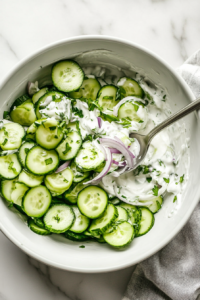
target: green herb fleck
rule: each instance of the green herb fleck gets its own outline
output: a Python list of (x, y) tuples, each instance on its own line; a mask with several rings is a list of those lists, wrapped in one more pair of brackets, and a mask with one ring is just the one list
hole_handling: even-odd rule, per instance
[(173, 200), (173, 203), (176, 202), (177, 198), (177, 196), (175, 196)]
[(144, 166), (143, 174), (148, 174), (149, 172), (149, 167), (148, 166)]
[(7, 143), (8, 139), (5, 139), (3, 143), (2, 144), (3, 146)]
[(135, 104), (133, 104), (135, 112), (136, 111), (137, 112), (139, 108), (139, 106)]
[(29, 148), (25, 148), (24, 151), (26, 155), (28, 153), (30, 149)]
[(149, 183), (153, 180), (152, 179), (151, 177), (147, 177), (146, 179)]
[(180, 182), (181, 184), (184, 180), (184, 173), (180, 178)]
[(153, 193), (153, 195), (158, 196), (158, 190), (159, 190), (158, 186), (154, 185), (154, 188), (152, 189)]
[(3, 116), (4, 120), (5, 119), (9, 116), (9, 112), (8, 111), (4, 111)]
[(72, 149), (72, 146), (71, 148), (67, 142), (65, 146), (66, 147), (65, 151), (61, 152), (65, 155), (66, 154), (68, 154), (66, 153)]
[(45, 164), (47, 165), (52, 164), (53, 160), (51, 157), (47, 159), (45, 159)]
[(142, 123), (145, 122), (141, 120), (137, 123)]
[(85, 156), (84, 158), (83, 156), (83, 159), (87, 159), (88, 157), (89, 156)]
[(60, 220), (60, 217), (58, 215), (57, 213), (57, 215), (53, 217), (57, 222), (58, 224)]
[(82, 110), (80, 110), (76, 107), (74, 107), (73, 110), (74, 115), (76, 115), (80, 117), (80, 118), (84, 118), (82, 117), (84, 116)]
[(86, 246), (83, 245), (79, 246), (79, 248), (86, 248), (84, 247)]
[(170, 181), (170, 179), (168, 178), (163, 178), (166, 183), (169, 183)]
[(159, 160), (159, 165), (162, 166), (162, 165), (165, 166), (165, 165), (162, 160)]
[(104, 96), (103, 99), (108, 100), (113, 100), (113, 96)]

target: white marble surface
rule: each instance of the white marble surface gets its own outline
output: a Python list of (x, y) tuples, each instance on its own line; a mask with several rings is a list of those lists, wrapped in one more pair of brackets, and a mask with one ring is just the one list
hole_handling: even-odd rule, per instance
[[(200, 47), (199, 33), (200, 29), (200, 20), (199, 16), (200, 6), (200, 0), (185, 1), (181, 0), (92, 0), (15, 0), (0, 0), (0, 80), (18, 61), (44, 45), (60, 39), (80, 35), (94, 34), (103, 35), (110, 35), (128, 39), (147, 47), (159, 55), (174, 67), (178, 66), (190, 55)], [(0, 300), (36, 300), (65, 300), (69, 299), (78, 300), (119, 300), (122, 296), (134, 267), (115, 272), (104, 274), (81, 274), (63, 271), (49, 267), (30, 258), (8, 240), (4, 235), (0, 232)]]

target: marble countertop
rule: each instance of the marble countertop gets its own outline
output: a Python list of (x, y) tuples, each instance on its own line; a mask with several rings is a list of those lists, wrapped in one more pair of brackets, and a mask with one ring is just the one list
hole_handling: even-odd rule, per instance
[[(130, 40), (148, 48), (158, 54), (172, 66), (177, 67), (189, 56), (200, 47), (199, 33), (200, 29), (200, 20), (199, 16), (200, 6), (199, 0), (182, 1), (178, 0), (118, 0), (114, 1), (102, 0), (22, 0), (0, 0), (0, 81), (7, 72), (21, 59), (30, 54), (39, 48), (57, 40), (78, 35), (86, 35), (91, 34), (115, 36)], [(134, 267), (114, 272), (102, 274), (82, 274), (64, 271), (49, 267), (29, 257), (13, 244), (0, 232), (0, 300), (33, 300), (38, 299), (47, 300), (120, 300), (124, 292)]]

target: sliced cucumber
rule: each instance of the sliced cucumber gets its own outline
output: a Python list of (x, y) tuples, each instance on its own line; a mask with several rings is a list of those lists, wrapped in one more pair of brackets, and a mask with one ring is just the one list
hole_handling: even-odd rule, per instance
[(73, 205), (72, 208), (75, 215), (75, 219), (73, 224), (71, 228), (70, 227), (70, 231), (74, 232), (75, 233), (81, 233), (85, 231), (88, 227), (90, 223), (90, 219), (83, 215), (81, 213), (77, 206)]
[(4, 199), (5, 199), (10, 202), (12, 202), (11, 196), (13, 189), (14, 191), (15, 183), (17, 179), (12, 179), (14, 180), (5, 180), (1, 181), (1, 193)]
[(121, 201), (116, 197), (112, 197), (114, 198), (109, 198), (109, 202), (115, 205), (117, 205), (121, 203)]
[(19, 182), (15, 182), (14, 185), (13, 189), (11, 193), (11, 201), (19, 206), (21, 206), (22, 202), (22, 199), (26, 192), (28, 191), (29, 187), (27, 186), (23, 183)]
[(138, 232), (140, 228), (141, 212), (140, 208), (133, 205), (132, 205), (125, 203), (122, 202), (120, 205), (120, 207), (122, 207), (127, 210), (128, 214), (128, 222), (132, 225), (134, 226), (135, 232), (136, 233)]
[(71, 122), (67, 124), (66, 128), (70, 131), (79, 131), (77, 132), (81, 131), (79, 129), (79, 122), (77, 121), (75, 122)]
[(130, 78), (126, 77), (121, 77), (117, 84), (120, 90), (120, 94), (121, 98), (122, 99), (128, 96), (133, 96), (141, 98), (145, 95), (144, 94), (143, 90), (138, 83), (138, 82)]
[(2, 150), (12, 150), (17, 149), (21, 146), (22, 140), (22, 139), (25, 135), (25, 132), (23, 128), (20, 124), (9, 122), (11, 123), (6, 123), (0, 131), (0, 145)]
[(28, 216), (32, 217), (36, 217), (38, 218), (43, 216), (47, 211), (51, 203), (51, 195), (47, 188), (45, 186), (39, 185), (41, 186), (34, 187), (27, 191), (23, 198), (22, 203), (22, 207)]
[(87, 171), (94, 170), (100, 166), (105, 160), (105, 158), (103, 152), (92, 144), (90, 141), (86, 141), (88, 142), (83, 143), (82, 147), (83, 147), (78, 153), (75, 159), (75, 162), (78, 167), (80, 170)]
[(37, 129), (35, 135), (36, 142), (42, 147), (48, 150), (54, 149), (59, 145), (63, 138), (63, 133), (61, 132), (60, 131), (58, 127), (58, 123), (56, 120), (57, 125), (48, 127), (43, 124), (40, 125)]
[(118, 212), (118, 216), (116, 220), (115, 221), (115, 222), (122, 221), (128, 221), (128, 217), (129, 218), (127, 210), (125, 208), (118, 206), (116, 206), (116, 208)]
[(92, 221), (92, 222), (89, 228), (89, 232), (94, 232), (101, 235), (102, 234), (109, 228), (111, 224), (115, 221), (118, 216), (118, 212), (116, 207), (112, 204), (108, 204), (102, 216)]
[(73, 184), (69, 190), (65, 192), (64, 197), (64, 199), (73, 204), (77, 203), (77, 197), (79, 192), (87, 186), (84, 183), (88, 181), (87, 179), (86, 179), (81, 182), (77, 184)]
[(32, 96), (32, 100), (34, 104), (45, 94), (48, 92), (48, 89), (49, 88), (45, 87), (41, 89)]
[(31, 134), (34, 135), (35, 134), (37, 129), (40, 125), (42, 123), (46, 120), (48, 119), (44, 118), (42, 119), (40, 119), (36, 121), (30, 126), (29, 127), (27, 130), (27, 134)]
[(38, 119), (40, 119), (42, 118), (42, 114), (40, 113), (40, 109), (42, 109), (46, 107), (47, 105), (53, 101), (59, 101), (64, 97), (66, 96), (62, 93), (55, 91), (50, 91), (45, 94), (37, 101), (36, 106), (36, 115)]
[(83, 70), (80, 67), (75, 61), (69, 60), (65, 60), (54, 64), (52, 70), (52, 79), (53, 83), (58, 90), (65, 92), (70, 92), (75, 91), (80, 88), (83, 82), (84, 76)]
[(13, 179), (17, 177), (21, 171), (21, 166), (18, 159), (17, 154), (11, 154), (6, 156), (0, 157), (0, 178), (5, 179)]
[(46, 176), (44, 182), (48, 189), (50, 189), (50, 191), (58, 195), (63, 193), (67, 190), (68, 190), (71, 185), (73, 181), (73, 172), (68, 168), (67, 168), (62, 171), (58, 173), (53, 173), (49, 175)]
[(84, 98), (89, 99), (96, 100), (97, 94), (101, 87), (101, 86), (97, 79), (95, 78), (91, 78), (85, 77), (81, 86), (78, 91), (71, 92), (69, 95), (70, 95), (70, 97), (77, 99)]
[(23, 170), (20, 174), (18, 180), (23, 183), (29, 187), (34, 187), (39, 185), (43, 182), (44, 176), (37, 176), (28, 172), (25, 170)]
[(163, 198), (160, 196), (154, 198), (150, 201), (154, 202), (152, 204), (147, 206), (151, 212), (155, 214), (156, 213), (161, 209), (163, 201)]
[(36, 116), (35, 112), (34, 105), (31, 100), (28, 100), (26, 101), (11, 111), (10, 116), (13, 122), (19, 123), (20, 124), (24, 126), (29, 126), (34, 122), (36, 121)]
[(154, 223), (154, 217), (153, 213), (147, 208), (143, 207), (141, 209), (141, 214), (142, 214), (140, 222), (140, 228), (137, 234), (136, 235), (137, 237), (141, 236), (145, 234), (153, 227)]
[(30, 149), (27, 155), (25, 165), (26, 163), (26, 168), (32, 173), (36, 175), (42, 175), (49, 174), (56, 170), (59, 164), (59, 158), (57, 152), (54, 150), (46, 150), (38, 146), (34, 146), (34, 147)]
[(69, 230), (65, 232), (65, 237), (70, 240), (79, 242), (81, 241), (85, 241), (90, 240), (90, 237), (85, 235), (86, 234), (75, 233), (71, 231), (71, 227), (70, 230)]
[(35, 222), (30, 218), (28, 221), (28, 225), (31, 230), (35, 233), (41, 235), (50, 235), (51, 233), (51, 232), (44, 228), (42, 228), (38, 226), (37, 227), (37, 223), (36, 225)]
[(57, 233), (62, 233), (68, 230), (72, 225), (75, 217), (73, 211), (71, 207), (65, 204), (54, 204), (47, 212), (45, 215), (43, 221), (44, 219), (45, 228), (52, 232)]
[(108, 196), (106, 192), (101, 188), (96, 186), (88, 186), (79, 192), (77, 200), (77, 204), (82, 214), (92, 219), (99, 218), (104, 212), (108, 203)]
[(119, 101), (116, 100), (118, 88), (116, 86), (112, 85), (106, 85), (101, 88), (98, 93), (97, 98), (99, 104), (103, 109), (103, 111), (110, 110), (114, 109), (113, 108)]
[(33, 142), (27, 142), (23, 143), (19, 150), (18, 156), (21, 164), (22, 164), (23, 167), (25, 167), (25, 165), (26, 157), (30, 149), (35, 146), (35, 143)]
[(42, 218), (33, 218), (34, 223), (39, 227), (41, 228), (45, 228), (45, 226)]
[(56, 149), (58, 153), (61, 160), (70, 160), (75, 157), (79, 150), (81, 146), (82, 142), (81, 136), (80, 135), (77, 131), (73, 131), (68, 133), (66, 138)]
[(118, 111), (118, 117), (121, 119), (127, 119), (133, 121), (139, 122), (140, 121), (140, 117), (137, 115), (137, 111), (139, 108), (139, 106), (138, 105), (131, 102), (127, 102), (129, 101), (126, 102), (120, 106), (119, 110)]
[(91, 172), (80, 172), (77, 168), (76, 164), (73, 161), (70, 166), (70, 168), (73, 172), (74, 176), (73, 181), (74, 182), (78, 183), (82, 181), (86, 178), (89, 177), (90, 173)]
[(120, 223), (113, 232), (104, 234), (103, 237), (108, 244), (114, 247), (119, 248), (126, 246), (129, 244), (130, 244), (134, 237), (134, 230), (133, 226), (129, 223), (125, 221), (124, 221)]

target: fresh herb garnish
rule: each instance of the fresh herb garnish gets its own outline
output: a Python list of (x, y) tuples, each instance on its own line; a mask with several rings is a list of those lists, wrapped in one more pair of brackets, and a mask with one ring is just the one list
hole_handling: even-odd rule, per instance
[(149, 183), (153, 180), (152, 179), (151, 177), (147, 177), (146, 179)]
[(166, 183), (169, 183), (170, 181), (170, 179), (168, 178), (163, 178)]
[(45, 164), (47, 165), (52, 164), (53, 160), (52, 158), (47, 158), (49, 159), (45, 159)]
[(70, 147), (68, 143), (66, 143), (65, 148), (66, 149), (62, 152), (64, 155), (68, 153), (66, 152), (68, 152), (73, 148), (71, 147)]
[(9, 112), (8, 111), (4, 111), (3, 116), (4, 119), (8, 119), (6, 118), (9, 117)]
[(83, 245), (79, 246), (79, 248), (86, 248), (84, 247), (86, 246)]
[(73, 110), (74, 115), (76, 115), (80, 117), (80, 118), (84, 118), (82, 117), (84, 116), (82, 110), (80, 110), (76, 107), (74, 107)]
[(173, 203), (176, 202), (177, 198), (177, 196), (175, 196), (173, 200)]
[(152, 189), (153, 193), (153, 195), (158, 196), (158, 190), (159, 190), (158, 186), (154, 185), (154, 188)]
[(181, 184), (184, 180), (184, 173), (180, 178), (180, 182)]
[(3, 146), (7, 143), (8, 139), (5, 139), (3, 143), (2, 144)]

